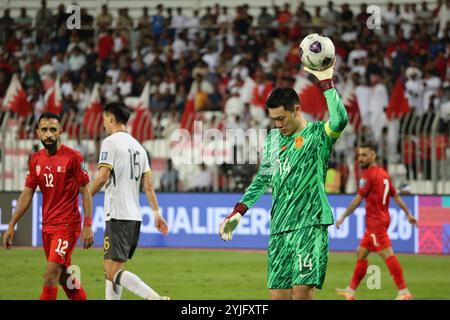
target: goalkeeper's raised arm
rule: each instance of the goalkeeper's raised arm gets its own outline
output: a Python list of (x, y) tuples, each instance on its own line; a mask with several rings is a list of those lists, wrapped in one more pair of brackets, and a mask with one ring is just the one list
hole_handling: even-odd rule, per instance
[(334, 86), (333, 81), (333, 71), (334, 63), (333, 66), (327, 69), (322, 71), (318, 71), (310, 69), (305, 66), (304, 70), (314, 75), (319, 81), (319, 85), (322, 90), (326, 100), (330, 118), (325, 124), (325, 128), (327, 135), (334, 139), (338, 139), (347, 124), (348, 120), (348, 116), (345, 108)]

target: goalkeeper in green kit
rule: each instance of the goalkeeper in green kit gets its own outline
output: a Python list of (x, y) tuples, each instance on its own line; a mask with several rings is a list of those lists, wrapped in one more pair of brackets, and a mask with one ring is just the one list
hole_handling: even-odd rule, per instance
[(314, 288), (321, 289), (325, 278), (328, 259), (328, 226), (334, 223), (331, 209), (324, 188), (327, 167), (333, 145), (344, 129), (348, 120), (345, 108), (332, 82), (333, 66), (323, 71), (314, 71), (305, 67), (305, 70), (315, 75), (326, 99), (330, 117), (329, 121), (308, 122), (303, 117), (298, 95), (292, 88), (280, 87), (273, 90), (265, 103), (270, 116), (275, 123), (276, 128), (271, 130), (266, 138), (260, 167), (256, 176), (241, 199), (220, 226), (219, 232), (222, 239), (228, 241), (232, 239), (232, 233), (242, 217), (271, 186), (272, 190), (272, 201), (269, 244), (268, 249), (268, 278), (267, 283), (271, 299), (313, 299)]

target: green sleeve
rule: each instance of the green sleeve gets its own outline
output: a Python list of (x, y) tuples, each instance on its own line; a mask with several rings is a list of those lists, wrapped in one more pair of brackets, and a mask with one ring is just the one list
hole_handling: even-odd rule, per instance
[(326, 100), (330, 117), (329, 121), (325, 122), (325, 130), (328, 136), (332, 138), (337, 139), (341, 134), (347, 124), (348, 120), (348, 116), (345, 108), (335, 88), (327, 90), (324, 93)]
[(263, 157), (262, 157), (259, 169), (251, 184), (246, 190), (244, 195), (239, 202), (243, 203), (250, 209), (256, 202), (267, 190), (270, 184), (272, 175), (272, 169), (270, 157), (272, 134), (271, 134), (273, 130), (271, 130), (266, 138), (263, 150)]

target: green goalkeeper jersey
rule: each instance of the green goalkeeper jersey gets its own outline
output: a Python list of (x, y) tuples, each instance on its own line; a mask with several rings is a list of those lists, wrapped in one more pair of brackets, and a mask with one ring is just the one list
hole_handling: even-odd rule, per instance
[(278, 129), (272, 129), (267, 136), (264, 147), (263, 155), (258, 173), (240, 201), (250, 208), (271, 186), (272, 190), (272, 203), (270, 229), (270, 235), (295, 230), (314, 225), (329, 225), (333, 224), (332, 212), (325, 191), (325, 181), (328, 164), (333, 145), (347, 123), (347, 115), (344, 107), (335, 89), (330, 89), (324, 92), (330, 115), (330, 121), (326, 122), (320, 121), (307, 123), (306, 127), (290, 136), (283, 136)]

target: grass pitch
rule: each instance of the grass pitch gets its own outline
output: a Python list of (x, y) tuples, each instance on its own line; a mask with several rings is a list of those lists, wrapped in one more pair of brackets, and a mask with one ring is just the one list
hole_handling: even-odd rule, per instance
[[(177, 300), (237, 300), (244, 299), (257, 300), (270, 298), (266, 287), (267, 265), (267, 257), (265, 252), (251, 251), (220, 250), (166, 249), (138, 249), (132, 260), (127, 263), (127, 269), (135, 273), (161, 295), (167, 295)], [(43, 248), (16, 248), (8, 251), (0, 247), (0, 299), (38, 299), (41, 291), (46, 261)], [(450, 299), (450, 256), (424, 256), (399, 254), (397, 257), (403, 268), (405, 280), (415, 299)], [(89, 299), (104, 299), (104, 280), (102, 268), (103, 255), (100, 249), (83, 250), (77, 247), (72, 257), (72, 263), (79, 266), (81, 270), (81, 281)], [(355, 258), (354, 253), (330, 253), (328, 269), (323, 289), (316, 291), (315, 299), (342, 299), (335, 294), (335, 287), (345, 287), (349, 282), (354, 268)], [(375, 253), (369, 257), (369, 265), (377, 265), (381, 273), (380, 289), (369, 289), (367, 285), (368, 275), (363, 279), (356, 295), (357, 299), (387, 300), (396, 298), (397, 290), (390, 276), (386, 265)], [(122, 299), (137, 299), (134, 295), (124, 290)], [(58, 299), (67, 299), (61, 287), (58, 291)]]

